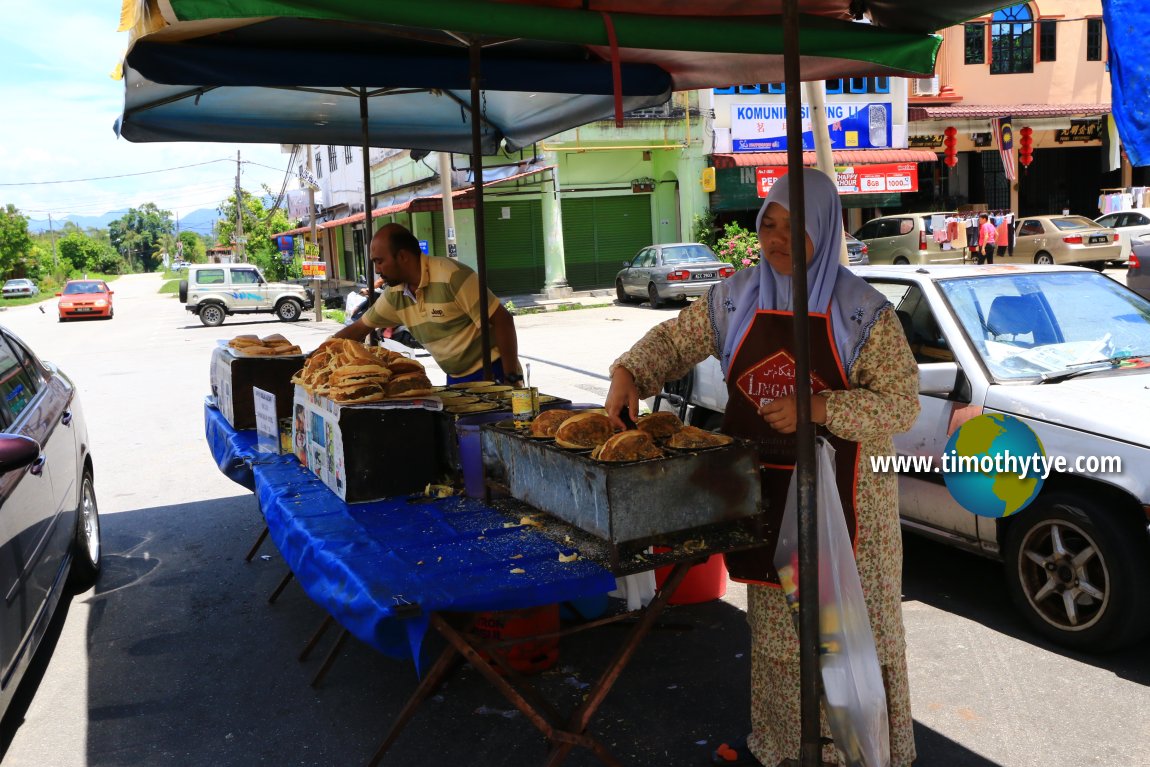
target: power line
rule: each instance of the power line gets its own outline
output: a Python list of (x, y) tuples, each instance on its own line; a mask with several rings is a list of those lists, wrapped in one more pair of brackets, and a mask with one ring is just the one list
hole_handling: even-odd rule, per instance
[(10, 187), (31, 186), (76, 183), (116, 179), (167, 172), (212, 164), (220, 162), (233, 162), (229, 160), (219, 159), (170, 168), (107, 176), (78, 179), (45, 181), (0, 183), (0, 187)]

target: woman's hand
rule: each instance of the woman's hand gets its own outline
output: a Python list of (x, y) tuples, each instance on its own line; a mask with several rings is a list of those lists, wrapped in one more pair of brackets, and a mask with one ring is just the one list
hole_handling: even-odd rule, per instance
[[(783, 434), (790, 434), (795, 432), (797, 428), (797, 395), (790, 395), (772, 401), (760, 407), (758, 412), (770, 427)], [(826, 400), (821, 395), (811, 395), (811, 421), (816, 424), (823, 424), (826, 420)]]
[(611, 376), (611, 384), (606, 398), (604, 407), (611, 422), (618, 429), (622, 430), (627, 428), (620, 416), (620, 412), (625, 408), (629, 410), (632, 421), (638, 416), (639, 408), (639, 394), (633, 374), (624, 367), (619, 366), (615, 368)]

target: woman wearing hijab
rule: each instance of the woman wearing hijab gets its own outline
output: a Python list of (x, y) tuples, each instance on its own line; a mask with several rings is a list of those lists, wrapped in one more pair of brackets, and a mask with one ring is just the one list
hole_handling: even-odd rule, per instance
[[(895, 454), (891, 436), (909, 429), (919, 413), (917, 367), (893, 308), (882, 295), (839, 263), (842, 220), (837, 188), (824, 174), (806, 168), (804, 178), (811, 373), (811, 419), (836, 448), (836, 479), (851, 535), (887, 692), (892, 765), (909, 765), (915, 758), (901, 610), (902, 548), (898, 518), (897, 475), (871, 472), (870, 456)], [(730, 393), (722, 431), (759, 443), (764, 498), (769, 499), (770, 529), (777, 531), (795, 458), (796, 412), (788, 174), (774, 184), (755, 221), (761, 249), (760, 263), (721, 282), (673, 318), (654, 328), (611, 366), (611, 385), (605, 408), (618, 427), (622, 408), (638, 413), (638, 399), (656, 394), (664, 381), (677, 379), (709, 355), (719, 358)], [(772, 564), (775, 540), (760, 548), (726, 555), (731, 578), (748, 583), (748, 617), (752, 638), (752, 731), (744, 744), (721, 750), (727, 764), (797, 765), (800, 749), (799, 641)], [(837, 764), (835, 748), (828, 743), (821, 754), (825, 763)]]

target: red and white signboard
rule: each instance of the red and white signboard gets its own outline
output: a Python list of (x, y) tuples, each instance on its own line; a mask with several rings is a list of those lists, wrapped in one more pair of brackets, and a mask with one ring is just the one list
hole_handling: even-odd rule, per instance
[[(918, 192), (917, 163), (900, 163), (847, 166), (836, 166), (838, 191), (842, 194), (862, 194)], [(764, 199), (776, 181), (788, 172), (785, 166), (756, 167), (757, 195)]]

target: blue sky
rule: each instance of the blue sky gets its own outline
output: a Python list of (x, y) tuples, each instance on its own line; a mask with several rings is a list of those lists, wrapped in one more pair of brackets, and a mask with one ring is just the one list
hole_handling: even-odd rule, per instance
[[(12, 203), (32, 219), (70, 215), (93, 215), (152, 202), (179, 215), (201, 208), (213, 208), (230, 194), (235, 182), (237, 149), (245, 160), (269, 167), (247, 164), (240, 182), (246, 190), (257, 193), (264, 182), (278, 192), (289, 157), (276, 146), (248, 144), (130, 143), (117, 137), (112, 128), (123, 107), (123, 82), (110, 77), (128, 45), (128, 33), (117, 33), (122, 0), (55, 0), (39, 3), (24, 3), (0, 25), (0, 162), (0, 207)], [(164, 171), (116, 179), (34, 185), (29, 182), (68, 181), (146, 172)], [(199, 163), (210, 164), (179, 170), (165, 170)]]

